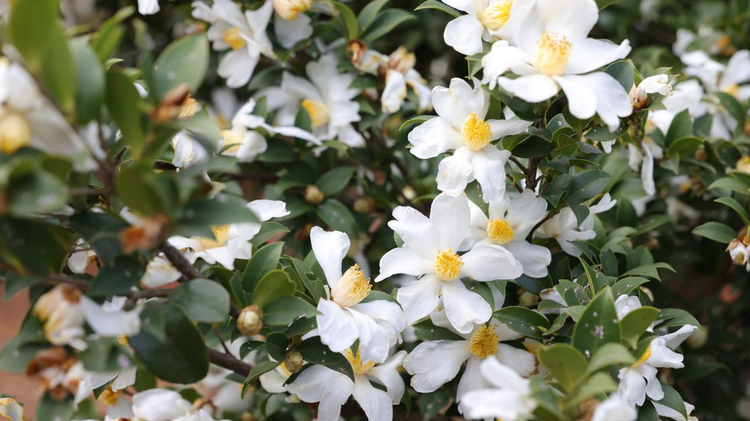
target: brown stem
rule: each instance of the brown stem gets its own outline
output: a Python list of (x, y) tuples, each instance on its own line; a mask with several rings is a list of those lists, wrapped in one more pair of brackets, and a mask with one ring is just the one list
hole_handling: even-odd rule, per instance
[(231, 356), (231, 352), (228, 348), (216, 325), (214, 325), (213, 329), (215, 334), (220, 342), (226, 354), (230, 354)]
[(209, 348), (207, 348), (208, 356), (211, 363), (235, 372), (246, 377), (248, 376), (252, 368), (252, 366), (241, 361), (232, 355)]
[(167, 242), (164, 242), (159, 245), (158, 249), (163, 252), (165, 256), (174, 267), (189, 280), (204, 278), (202, 274), (190, 263), (180, 251)]

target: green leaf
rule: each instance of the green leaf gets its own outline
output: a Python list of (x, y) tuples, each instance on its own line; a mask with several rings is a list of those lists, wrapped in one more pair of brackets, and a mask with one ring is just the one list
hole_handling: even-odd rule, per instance
[(106, 80), (107, 82), (106, 103), (112, 118), (116, 123), (122, 132), (124, 142), (131, 148), (133, 156), (137, 159), (141, 154), (145, 145), (145, 140), (144, 129), (142, 125), (140, 109), (139, 105), (141, 100), (140, 96), (133, 83), (127, 75), (123, 72), (115, 70), (110, 70), (107, 74)]
[(62, 210), (65, 206), (68, 199), (67, 188), (59, 179), (50, 173), (38, 168), (20, 168), (13, 172), (6, 193), (9, 204), (7, 211), (13, 216), (24, 217), (34, 214), (50, 213)]
[(406, 121), (400, 126), (399, 131), (403, 131), (404, 129), (413, 125), (418, 125), (423, 123), (435, 117), (437, 117), (433, 115), (422, 115), (414, 117)]
[(664, 393), (664, 398), (656, 402), (674, 410), (681, 414), (685, 418), (683, 419), (688, 419), (688, 416), (684, 401), (678, 392), (670, 386), (662, 382), (661, 383), (662, 389)]
[(746, 226), (750, 226), (750, 216), (748, 216), (748, 213), (744, 206), (739, 203), (738, 201), (733, 198), (729, 197), (720, 197), (722, 198), (715, 199), (714, 202), (718, 202), (727, 206), (734, 210), (742, 219)]
[(693, 156), (694, 152), (703, 144), (703, 139), (690, 136), (685, 137), (681, 137), (676, 139), (669, 144), (668, 151), (670, 155), (676, 155), (674, 154)]
[(251, 258), (242, 276), (242, 286), (245, 291), (254, 291), (261, 278), (268, 273), (276, 268), (279, 262), (284, 244), (283, 242), (276, 242), (265, 246), (259, 249)]
[(524, 307), (516, 306), (511, 306), (497, 310), (494, 314), (494, 318), (507, 325), (511, 330), (529, 337), (541, 340), (543, 331), (550, 329), (550, 323), (544, 315)]
[(588, 357), (596, 353), (596, 351), (606, 343), (615, 342), (619, 342), (620, 338), (620, 334), (618, 320), (611, 289), (605, 286), (592, 300), (587, 306), (580, 318), (578, 319), (573, 332), (573, 345)]
[(339, 192), (345, 188), (354, 174), (356, 169), (353, 167), (337, 167), (323, 174), (316, 183), (321, 192), (326, 196), (331, 196)]
[(343, 32), (347, 40), (352, 40), (357, 38), (359, 31), (357, 18), (352, 10), (346, 5), (338, 1), (333, 1), (332, 3), (338, 11), (343, 27)]
[(171, 300), (181, 307), (191, 320), (199, 322), (214, 323), (224, 322), (227, 318), (230, 307), (230, 297), (228, 292), (217, 282), (205, 279), (197, 279), (185, 282), (179, 285), (170, 296)]
[(119, 256), (112, 262), (105, 261), (105, 265), (101, 268), (92, 286), (88, 292), (93, 295), (114, 295), (127, 293), (133, 287), (138, 285), (146, 269), (146, 264), (139, 261), (137, 258), (125, 256)]
[(272, 332), (266, 337), (265, 348), (270, 357), (277, 361), (282, 361), (284, 360), (287, 348), (289, 345), (289, 339), (284, 333), (280, 332)]
[(349, 235), (352, 238), (358, 238), (358, 229), (356, 221), (348, 208), (336, 199), (329, 198), (319, 205), (316, 211), (317, 216), (327, 224), (331, 228), (342, 231)]
[(620, 276), (621, 279), (630, 276), (641, 276), (650, 277), (661, 281), (660, 275), (659, 277), (658, 269), (664, 269), (676, 273), (675, 269), (668, 264), (661, 262), (657, 262), (659, 263), (648, 264), (640, 266), (628, 271)]
[(184, 37), (173, 42), (166, 47), (155, 62), (155, 79), (159, 97), (163, 98), (169, 90), (182, 84), (187, 84), (189, 92), (196, 92), (201, 84), (208, 66), (209, 54), (209, 45), (205, 34), (200, 34)]
[(645, 306), (634, 310), (624, 316), (620, 322), (620, 329), (621, 339), (629, 342), (633, 347), (637, 346), (638, 339), (642, 333), (646, 331), (657, 318), (660, 312), (659, 309), (649, 306)]
[(4, 262), (21, 275), (27, 275), (31, 273), (42, 276), (59, 273), (60, 269), (68, 254), (71, 242), (69, 230), (61, 227), (49, 225), (41, 222), (4, 217), (0, 217), (0, 262)]
[[(630, 91), (634, 84), (634, 71), (632, 63), (628, 60), (621, 60), (611, 64), (605, 68), (605, 72), (612, 76), (615, 79), (622, 85), (626, 92)], [(620, 0), (602, 0), (610, 3), (611, 4)], [(602, 6), (598, 0), (597, 2), (601, 10), (609, 4)]]
[(437, 341), (444, 340), (457, 341), (464, 340), (464, 338), (452, 331), (443, 327), (435, 326), (429, 318), (414, 324), (415, 333), (420, 340), (427, 341)]
[(744, 122), (746, 114), (743, 107), (737, 99), (733, 96), (725, 92), (715, 92), (715, 94), (718, 98), (721, 104), (726, 110), (735, 120), (739, 122)]
[(117, 173), (115, 179), (115, 187), (124, 204), (132, 210), (145, 216), (161, 213), (169, 213), (172, 207), (172, 202), (176, 202), (176, 193), (167, 179), (155, 172), (152, 167), (144, 162), (131, 165), (123, 165)]
[(575, 389), (576, 385), (581, 379), (587, 367), (587, 361), (585, 356), (578, 350), (570, 345), (562, 343), (558, 343), (546, 348), (539, 349), (539, 359), (554, 377), (567, 392), (572, 393)]
[(135, 11), (135, 6), (128, 6), (121, 9), (102, 24), (92, 38), (92, 46), (102, 64), (109, 58), (119, 45), (124, 35), (124, 31), (122, 27), (121, 23), (132, 15)]
[(436, 0), (428, 0), (423, 3), (414, 9), (416, 11), (429, 9), (433, 9), (442, 11), (456, 18), (460, 17), (461, 13), (451, 7), (440, 1)]
[(588, 170), (580, 173), (574, 177), (566, 200), (568, 203), (575, 204), (581, 203), (594, 197), (603, 191), (607, 186), (609, 184), (610, 176), (605, 172), (597, 170)]
[(637, 361), (628, 350), (622, 345), (618, 343), (611, 342), (603, 345), (594, 353), (589, 362), (587, 374), (590, 374), (613, 365), (632, 365)]
[(318, 313), (315, 307), (303, 299), (296, 297), (284, 297), (268, 303), (263, 309), (264, 316), (263, 323), (272, 326), (287, 326), (296, 320), (301, 317), (308, 318), (315, 317)]
[(105, 87), (105, 74), (100, 62), (94, 51), (88, 44), (87, 38), (83, 37), (79, 37), (70, 41), (70, 47), (73, 58), (76, 64), (76, 110), (78, 123), (82, 125), (96, 118), (99, 114), (103, 99)]
[(728, 226), (718, 222), (709, 222), (695, 228), (692, 233), (723, 244), (728, 244), (732, 241), (737, 238), (737, 232)]
[(264, 361), (254, 365), (247, 377), (245, 383), (252, 383), (256, 381), (261, 375), (266, 373), (274, 369), (279, 366), (283, 362), (279, 361)]
[(284, 271), (276, 269), (265, 274), (258, 282), (255, 287), (253, 294), (253, 304), (262, 308), (267, 304), (280, 298), (293, 296), (296, 290), (295, 286)]
[(662, 309), (656, 322), (659, 328), (680, 327), (684, 325), (692, 325), (701, 328), (701, 325), (691, 314), (684, 310), (680, 309), (669, 308), (667, 309)]
[(129, 342), (136, 354), (144, 363), (151, 373), (165, 381), (181, 384), (188, 384), (196, 382), (204, 378), (208, 372), (209, 365), (207, 351), (202, 336), (196, 327), (177, 305), (153, 305), (145, 308), (141, 314), (142, 326), (140, 333), (129, 337)]
[(390, 0), (375, 0), (368, 3), (360, 12), (358, 19), (358, 24), (360, 33), (365, 32), (376, 18), (380, 11), (385, 5)]
[(371, 43), (385, 35), (390, 33), (399, 25), (407, 20), (416, 19), (416, 17), (412, 14), (400, 9), (388, 9), (381, 13), (375, 20), (367, 31), (362, 37), (362, 41), (367, 44)]
[(621, 279), (620, 279), (611, 287), (612, 291), (614, 297), (618, 297), (621, 295), (628, 295), (639, 286), (650, 281), (646, 278), (640, 277), (626, 277)]
[(81, 236), (90, 247), (105, 261), (112, 261), (122, 253), (119, 238), (120, 231), (129, 226), (125, 222), (107, 213), (93, 212), (83, 212), (69, 218), (68, 225), (71, 229)]
[(597, 5), (599, 9), (600, 10), (617, 3), (621, 0), (596, 0)]
[(749, 186), (745, 183), (737, 179), (728, 177), (724, 177), (714, 181), (714, 182), (709, 185), (708, 190), (717, 189), (725, 189), (745, 195), (750, 195), (750, 190)]
[(88, 348), (80, 354), (80, 358), (83, 363), (85, 369), (89, 371), (102, 372), (115, 371), (121, 368), (118, 363), (118, 358), (120, 355), (117, 345), (117, 339), (112, 337), (102, 337), (87, 340)]
[(273, 238), (278, 238), (278, 235), (284, 233), (290, 233), (289, 229), (283, 225), (277, 222), (271, 221), (266, 221), (262, 223), (260, 231), (254, 236), (251, 242), (255, 247), (259, 247), (269, 240)]
[(354, 374), (351, 366), (347, 359), (340, 353), (331, 352), (329, 348), (321, 342), (319, 337), (313, 337), (304, 341), (295, 349), (302, 354), (305, 361), (315, 364), (324, 365), (343, 374), (347, 375), (350, 379), (354, 380)]
[(673, 142), (680, 138), (691, 137), (693, 132), (693, 126), (692, 119), (687, 109), (685, 110), (675, 116), (671, 123), (669, 128), (665, 136), (665, 145), (671, 148)]
[(188, 236), (195, 235), (203, 235), (209, 226), (248, 222), (259, 222), (257, 217), (253, 211), (246, 207), (246, 203), (242, 200), (230, 197), (223, 197), (222, 200), (203, 198), (193, 200), (184, 205), (176, 211), (175, 234)]
[(618, 389), (618, 384), (613, 380), (611, 376), (606, 373), (600, 372), (590, 377), (588, 381), (584, 385), (575, 400), (570, 403), (577, 404), (587, 399), (597, 395), (607, 394)]
[(42, 398), (37, 409), (36, 416), (36, 421), (68, 421), (74, 416), (75, 408), (70, 400), (60, 400), (54, 399), (47, 393), (45, 393)]

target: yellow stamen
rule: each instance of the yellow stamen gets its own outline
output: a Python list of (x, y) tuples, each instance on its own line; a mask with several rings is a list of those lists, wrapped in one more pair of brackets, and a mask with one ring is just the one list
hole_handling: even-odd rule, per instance
[(31, 126), (26, 118), (22, 114), (14, 112), (10, 112), (0, 116), (0, 150), (8, 155), (15, 153), (19, 149), (31, 143), (32, 131)]
[(178, 114), (178, 118), (183, 120), (194, 116), (198, 111), (200, 107), (195, 99), (189, 96), (185, 101), (184, 101), (179, 110)]
[(454, 280), (459, 276), (461, 268), (464, 264), (459, 255), (452, 251), (450, 247), (446, 249), (438, 252), (434, 262), (434, 267), (436, 275), (443, 281), (450, 281)]
[(99, 399), (106, 404), (104, 405), (110, 406), (115, 405), (121, 394), (121, 391), (112, 391), (110, 387), (105, 390), (100, 394)]
[(237, 153), (243, 143), (244, 135), (234, 130), (223, 130), (221, 133), (223, 137), (224, 141), (223, 147), (225, 148), (223, 152), (232, 153)]
[(490, 30), (497, 30), (503, 27), (508, 21), (510, 17), (511, 9), (514, 0), (501, 0), (490, 5), (481, 12), (480, 19), (483, 25)]
[(287, 21), (296, 19), (299, 13), (303, 13), (311, 8), (312, 4), (312, 0), (273, 0), (273, 6), (277, 14)]
[(118, 336), (117, 341), (120, 345), (126, 346), (130, 346), (129, 341), (127, 335), (123, 335), (125, 334)]
[(492, 133), (490, 125), (482, 119), (478, 117), (475, 113), (471, 113), (465, 121), (462, 130), (462, 139), (465, 145), (469, 150), (478, 151), (485, 147), (490, 142), (492, 137)]
[(360, 355), (360, 351), (358, 348), (356, 356), (349, 348), (344, 351), (345, 356), (350, 363), (352, 367), (354, 374), (358, 375), (367, 373), (373, 368), (375, 364), (373, 361), (369, 361), (364, 365), (362, 361)]
[(336, 282), (331, 291), (332, 300), (343, 307), (350, 307), (359, 303), (370, 293), (372, 286), (357, 263), (346, 271), (340, 279)]
[(535, 66), (540, 72), (549, 76), (558, 76), (563, 74), (567, 66), (571, 52), (571, 44), (565, 35), (561, 36), (553, 32), (544, 31), (537, 45)]
[(650, 346), (649, 346), (644, 353), (631, 367), (637, 367), (645, 363), (651, 355), (652, 354)]
[(498, 244), (505, 244), (513, 240), (514, 236), (514, 230), (507, 221), (501, 218), (497, 218), (489, 221), (487, 228), (488, 235), (491, 240)]
[(330, 117), (328, 108), (323, 102), (308, 98), (302, 101), (301, 105), (308, 113), (311, 119), (311, 123), (312, 127), (318, 127), (327, 124), (329, 121)]
[(498, 334), (486, 326), (481, 326), (472, 336), (470, 339), (470, 352), (478, 358), (485, 358), (496, 353), (500, 338)]
[(736, 98), (738, 98), (740, 90), (740, 87), (736, 84), (732, 84), (732, 85), (725, 87), (722, 91)]
[(234, 27), (227, 30), (223, 32), (223, 41), (228, 45), (234, 50), (237, 50), (245, 47), (246, 43), (245, 39), (241, 36), (241, 32), (240, 28)]
[(744, 155), (738, 160), (736, 164), (736, 168), (737, 170), (745, 173), (750, 174), (750, 156), (748, 155)]
[(229, 225), (222, 225), (218, 226), (212, 226), (212, 231), (214, 235), (215, 239), (204, 237), (200, 237), (198, 238), (202, 246), (207, 249), (221, 247), (227, 242), (229, 234)]
[(408, 51), (408, 50), (405, 46), (401, 46), (389, 56), (388, 64), (388, 68), (396, 70), (403, 74), (405, 74), (415, 66), (416, 60), (415, 54)]

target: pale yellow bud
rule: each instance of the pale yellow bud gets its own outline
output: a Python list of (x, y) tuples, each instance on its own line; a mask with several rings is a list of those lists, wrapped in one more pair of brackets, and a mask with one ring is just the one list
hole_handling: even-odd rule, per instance
[(263, 324), (263, 313), (259, 306), (251, 305), (242, 309), (237, 320), (237, 327), (241, 333), (247, 336), (252, 336), (259, 333)]
[(315, 205), (319, 204), (323, 201), (325, 197), (323, 193), (319, 189), (316, 185), (309, 185), (305, 190), (304, 196), (304, 200), (309, 203)]

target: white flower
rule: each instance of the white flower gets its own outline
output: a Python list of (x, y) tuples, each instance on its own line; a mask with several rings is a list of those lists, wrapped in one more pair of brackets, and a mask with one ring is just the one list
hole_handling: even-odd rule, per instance
[(609, 193), (606, 193), (596, 205), (590, 207), (588, 217), (579, 225), (576, 217), (572, 210), (568, 207), (563, 209), (557, 214), (542, 224), (535, 234), (542, 238), (554, 238), (565, 252), (572, 256), (580, 256), (581, 250), (572, 242), (590, 240), (596, 237), (594, 229), (594, 215), (600, 213), (607, 211), (616, 205), (617, 201), (611, 199)]
[(623, 294), (616, 299), (615, 304), (618, 320), (622, 320), (625, 316), (634, 310), (642, 307), (639, 298), (636, 296), (630, 296)]
[(0, 152), (10, 155), (21, 147), (28, 146), (38, 149), (48, 154), (69, 158), (73, 161), (77, 170), (81, 171), (94, 169), (95, 164), (79, 135), (75, 132), (62, 115), (41, 92), (34, 80), (21, 65), (14, 63), (3, 57), (0, 61)]
[(85, 250), (73, 251), (67, 261), (68, 268), (75, 274), (85, 274), (86, 270), (90, 263), (98, 261), (96, 252), (84, 243), (83, 239), (79, 239), (76, 244), (76, 247), (86, 248)]
[(636, 421), (639, 412), (622, 396), (618, 393), (612, 393), (608, 398), (598, 404), (590, 421)]
[(330, 291), (329, 298), (321, 298), (317, 306), (317, 329), (309, 333), (307, 337), (319, 334), (322, 342), (335, 352), (341, 352), (349, 348), (359, 338), (362, 361), (381, 363), (387, 358), (389, 349), (401, 341), (400, 334), (407, 325), (402, 311), (398, 304), (384, 300), (375, 300), (361, 303), (371, 292), (371, 285), (357, 263), (342, 273), (342, 263), (349, 250), (351, 243), (347, 235), (337, 231), (327, 232), (319, 227), (313, 227), (310, 234), (313, 252), (324, 273)]
[(656, 126), (663, 134), (667, 133), (672, 121), (676, 115), (685, 110), (689, 110), (691, 117), (696, 118), (704, 115), (707, 111), (707, 105), (701, 102), (704, 92), (699, 82), (691, 79), (677, 84), (669, 95), (662, 99), (663, 110), (655, 110), (649, 111), (647, 130), (651, 129), (651, 125)]
[[(469, 334), (459, 334), (465, 340), (442, 340), (422, 342), (405, 358), (403, 366), (412, 376), (411, 385), (418, 393), (432, 393), (456, 376), (466, 361), (466, 367), (458, 384), (456, 400), (459, 404), (458, 409), (460, 413), (464, 413), (465, 408), (462, 400), (467, 392), (489, 388), (493, 385), (483, 377), (482, 362), (488, 358), (496, 358), (522, 376), (527, 377), (536, 369), (536, 357), (531, 353), (500, 342), (517, 339), (522, 336), (506, 326), (494, 321), (490, 325), (476, 324)], [(430, 314), (435, 325), (453, 330), (443, 311)]]
[(412, 154), (422, 159), (429, 159), (447, 151), (454, 151), (452, 157), (444, 158), (439, 164), (437, 180), (439, 190), (455, 196), (463, 192), (467, 184), (476, 179), (482, 187), (483, 199), (487, 202), (500, 199), (505, 190), (506, 177), (504, 167), (506, 161), (510, 155), (510, 151), (500, 151), (490, 142), (504, 136), (523, 133), (531, 122), (519, 120), (485, 120), (489, 107), (489, 93), (475, 80), (473, 89), (463, 79), (453, 78), (449, 88), (435, 87), (432, 92), (432, 102), (438, 116), (429, 120), (412, 130), (407, 137), (413, 146), (410, 150)]
[(529, 419), (538, 404), (531, 396), (531, 391), (529, 380), (523, 378), (513, 369), (499, 362), (494, 358), (488, 358), (482, 362), (481, 369), (482, 375), (493, 387), (482, 390), (478, 390), (467, 393), (463, 398), (463, 402), (465, 410), (465, 416), (475, 419), (484, 418), (494, 418), (509, 421)]
[(509, 34), (508, 27), (512, 12), (521, 8), (527, 8), (533, 5), (534, 1), (512, 0), (443, 0), (447, 5), (467, 13), (449, 22), (444, 30), (444, 40), (446, 44), (452, 47), (458, 52), (466, 56), (483, 52), (483, 41), (492, 41), (493, 35), (504, 37)]
[(33, 312), (44, 324), (44, 330), (45, 338), (54, 345), (69, 345), (80, 350), (85, 350), (89, 345), (83, 340), (84, 332), (83, 326), (85, 314), (81, 302), (84, 297), (78, 289), (65, 284), (60, 284), (41, 296), (34, 305)]
[(653, 174), (655, 160), (662, 159), (664, 154), (662, 148), (654, 142), (651, 138), (647, 137), (642, 142), (640, 146), (630, 143), (628, 144), (629, 160), (629, 166), (634, 171), (640, 171), (643, 188), (647, 195), (653, 196), (656, 192)]
[(118, 296), (114, 296), (110, 302), (106, 301), (101, 305), (84, 296), (81, 303), (87, 324), (99, 335), (118, 337), (123, 335), (128, 336), (136, 335), (140, 330), (140, 313), (142, 310), (142, 305), (136, 305), (135, 309), (128, 311), (123, 310), (127, 301), (126, 297)]
[(291, 48), (299, 42), (310, 37), (313, 33), (313, 30), (310, 17), (304, 13), (312, 7), (313, 0), (268, 0), (272, 1), (275, 12), (274, 25), (274, 29), (276, 37), (284, 48)]
[[(393, 417), (393, 405), (397, 405), (400, 401), (405, 389), (404, 383), (397, 369), (406, 355), (406, 351), (400, 351), (388, 359), (385, 363), (378, 365), (372, 362), (364, 363), (360, 355), (362, 345), (355, 356), (350, 349), (346, 349), (344, 353), (353, 368), (355, 378), (354, 382), (346, 375), (322, 365), (315, 365), (305, 370), (288, 386), (289, 390), (297, 395), (301, 401), (310, 403), (319, 401), (317, 417), (318, 421), (337, 421), (340, 417), (341, 407), (352, 395), (362, 408), (369, 421), (390, 421)], [(371, 380), (385, 387), (385, 391), (372, 386)]]
[(430, 90), (427, 83), (417, 71), (413, 68), (415, 64), (415, 54), (407, 51), (406, 47), (401, 46), (388, 56), (371, 49), (366, 50), (359, 60), (352, 63), (360, 70), (375, 75), (385, 74), (385, 86), (381, 98), (382, 111), (393, 114), (399, 111), (407, 94), (407, 86), (411, 87), (419, 98), (418, 113), (430, 108)]
[(652, 402), (659, 416), (675, 420), (676, 421), (698, 421), (697, 417), (691, 415), (695, 407), (688, 403), (683, 401), (688, 415), (687, 419), (679, 412), (671, 408), (661, 404), (657, 402)]
[(684, 325), (678, 330), (672, 333), (654, 338), (645, 352), (636, 363), (630, 367), (622, 368), (619, 373), (619, 393), (629, 401), (631, 405), (643, 406), (646, 396), (655, 401), (661, 400), (664, 396), (662, 388), (657, 376), (658, 372), (657, 368), (680, 368), (684, 367), (682, 355), (673, 351), (698, 328), (690, 325)]
[(133, 401), (132, 410), (136, 418), (146, 421), (214, 421), (214, 420), (207, 408), (195, 409), (192, 404), (181, 396), (178, 392), (164, 389), (150, 389), (145, 391), (137, 393), (133, 396)]
[(231, 50), (223, 56), (219, 64), (217, 72), (223, 78), (227, 79), (227, 86), (234, 88), (242, 87), (248, 83), (260, 58), (261, 54), (270, 58), (275, 58), (272, 45), (266, 33), (266, 28), (273, 12), (272, 1), (266, 1), (258, 10), (248, 10), (243, 13), (238, 4), (230, 0), (215, 0), (212, 7), (202, 2), (193, 2), (193, 17), (212, 23), (207, 36), (213, 43), (213, 48), (218, 51)]
[[(92, 372), (86, 371), (83, 375), (77, 389), (75, 397), (75, 406), (90, 396), (94, 390), (106, 385), (111, 382), (111, 384), (108, 389), (112, 392), (118, 392), (134, 384), (136, 379), (137, 365), (128, 365), (119, 370), (108, 372)], [(116, 399), (115, 410), (128, 408), (126, 409), (130, 410), (130, 406), (125, 399)]]
[(748, 252), (748, 247), (741, 243), (739, 241), (735, 246), (728, 250), (733, 263), (737, 265), (743, 265), (747, 263), (750, 258), (750, 252)]
[[(261, 223), (234, 223), (234, 224), (212, 226), (214, 238), (210, 238), (194, 236), (189, 238), (178, 236), (169, 237), (169, 243), (179, 249), (188, 249), (186, 256), (192, 263), (200, 258), (210, 264), (218, 263), (230, 270), (234, 269), (234, 260), (238, 258), (243, 259), (250, 259), (252, 251), (252, 245), (248, 242), (260, 231)], [(261, 222), (274, 218), (289, 215), (284, 202), (269, 200), (256, 200), (245, 205), (257, 215)]]
[(266, 96), (268, 103), (268, 109), (272, 111), (277, 110), (275, 126), (294, 126), (296, 117), (300, 107), (304, 108), (310, 116), (313, 133), (319, 140), (338, 140), (352, 147), (361, 147), (365, 145), (363, 137), (353, 128), (352, 123), (360, 121), (359, 103), (353, 100), (360, 92), (349, 87), (356, 76), (352, 73), (338, 73), (338, 59), (332, 54), (326, 54), (316, 61), (309, 62), (306, 66), (307, 80), (288, 73), (283, 73), (281, 86), (268, 88), (260, 92), (257, 96)]
[[(625, 41), (619, 46), (608, 41), (588, 38), (588, 34), (598, 20), (598, 8), (595, 0), (570, 0), (563, 2), (556, 0), (537, 0), (534, 5), (522, 13), (516, 13), (516, 4), (511, 10), (513, 23), (509, 39), (512, 44), (505, 40), (495, 42), (490, 52), (483, 57), (484, 75), (483, 83), (489, 83), (492, 89), (497, 83), (506, 91), (526, 101), (535, 103), (547, 100), (555, 95), (562, 89), (566, 94), (571, 114), (580, 119), (589, 119), (597, 113), (613, 132), (620, 124), (619, 118), (631, 115), (632, 109), (627, 93), (616, 79), (605, 73), (593, 71), (616, 60), (626, 57), (630, 50), (629, 41)], [(519, 75), (515, 80), (501, 76), (509, 70)]]
[(179, 280), (182, 275), (162, 254), (159, 254), (148, 263), (146, 270), (140, 281), (141, 284), (149, 288), (157, 288), (162, 286)]
[(160, 8), (159, 4), (159, 0), (138, 0), (138, 12), (142, 15), (149, 15), (154, 14), (159, 12)]
[(469, 230), (470, 210), (464, 198), (441, 194), (433, 201), (429, 218), (410, 207), (397, 207), (393, 212), (394, 220), (387, 223), (404, 241), (404, 246), (390, 251), (383, 256), (380, 262), (380, 274), (375, 281), (380, 281), (396, 274), (404, 274), (422, 277), (399, 290), (397, 299), (402, 306), (409, 324), (427, 315), (437, 307), (441, 296), (447, 317), (453, 327), (462, 334), (469, 334), (476, 324), (484, 323), (491, 317), (492, 308), (480, 295), (468, 289), (460, 278), (468, 277), (476, 281), (485, 282), (500, 279), (514, 279), (522, 275), (522, 266), (509, 251), (495, 244), (478, 244), (462, 256), (456, 253)]
[(4, 417), (11, 421), (25, 421), (25, 416), (23, 408), (15, 399), (8, 397), (4, 398), (0, 398), (0, 416)]
[(540, 291), (539, 296), (542, 300), (550, 301), (557, 304), (554, 304), (548, 308), (545, 308), (537, 311), (543, 314), (562, 314), (568, 306), (566, 302), (559, 292), (556, 287), (551, 288), (547, 288)]
[(199, 142), (195, 139), (187, 132), (183, 130), (177, 133), (172, 140), (172, 146), (174, 150), (174, 155), (171, 163), (178, 168), (183, 168), (205, 161), (208, 157), (208, 153)]
[(485, 215), (479, 207), (467, 199), (471, 214), (470, 230), (460, 249), (467, 250), (481, 242), (499, 245), (511, 252), (516, 259), (522, 265), (524, 274), (533, 278), (539, 278), (547, 276), (547, 267), (551, 262), (551, 252), (545, 247), (531, 244), (526, 240), (532, 228), (546, 216), (547, 201), (536, 196), (533, 191), (527, 189), (520, 195), (511, 200), (506, 194), (499, 200), (489, 202), (489, 216)]
[[(666, 96), (670, 94), (672, 88), (669, 82), (669, 76), (665, 74), (658, 74), (642, 80), (637, 86), (634, 84), (629, 93), (632, 106), (636, 109), (641, 108), (647, 104), (649, 94), (659, 93), (661, 95)], [(609, 153), (608, 149), (606, 152)]]

